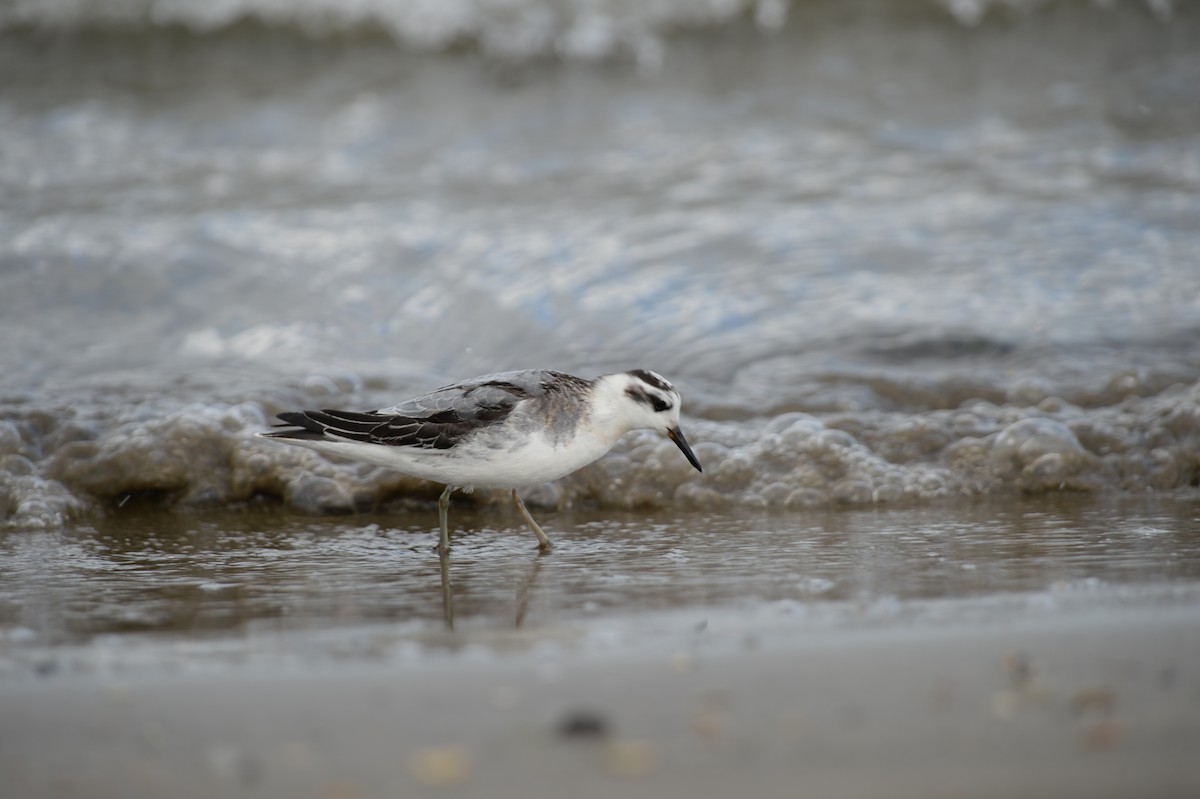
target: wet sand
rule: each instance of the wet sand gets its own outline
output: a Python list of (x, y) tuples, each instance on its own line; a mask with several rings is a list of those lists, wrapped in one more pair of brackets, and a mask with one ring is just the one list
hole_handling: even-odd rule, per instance
[(1200, 793), (1200, 596), (1191, 587), (1053, 602), (1032, 595), (969, 606), (958, 600), (858, 609), (855, 623), (825, 623), (786, 603), (741, 610), (687, 610), (499, 633), (482, 626), (440, 634), (402, 635), (383, 625), (314, 634), (253, 635), (220, 646), (127, 636), (103, 663), (61, 648), (33, 667), (0, 674), (0, 767), (9, 797), (203, 797), (592, 796), (1191, 797)]

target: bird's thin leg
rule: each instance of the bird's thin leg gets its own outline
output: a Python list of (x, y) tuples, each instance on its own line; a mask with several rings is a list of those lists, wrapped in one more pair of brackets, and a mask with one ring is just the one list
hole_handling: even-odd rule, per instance
[(514, 504), (521, 514), (527, 524), (537, 537), (539, 541), (539, 547), (543, 550), (549, 550), (552, 545), (550, 540), (544, 532), (531, 516), (517, 491), (514, 488), (511, 493)]
[(443, 553), (449, 553), (448, 508), (450, 497), (453, 490), (452, 486), (447, 485), (440, 497), (438, 503), (440, 526), (439, 551)]

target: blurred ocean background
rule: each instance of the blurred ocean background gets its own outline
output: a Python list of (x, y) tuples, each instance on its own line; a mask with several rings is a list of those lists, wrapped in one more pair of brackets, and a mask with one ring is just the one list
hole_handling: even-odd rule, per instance
[[(596, 513), (637, 538), (638, 513), (694, 513), (686, 524), (710, 531), (778, 509), (796, 524), (839, 530), (837, 511), (917, 513), (925, 528), (980, 536), (990, 528), (928, 521), (960, 498), (992, 504), (977, 522), (1012, 514), (1033, 497), (1118, 501), (1054, 516), (1061, 531), (1083, 516), (1088, 563), (1105, 559), (1095, 531), (1119, 517), (1141, 574), (1200, 575), (1194, 535), (1200, 466), (1200, 3), (1159, 0), (646, 0), (224, 0), (0, 1), (0, 516), (11, 587), (6, 618), (28, 620), (41, 579), (67, 563), (78, 580), (99, 546), (111, 566), (152, 534), (128, 512), (240, 512), (268, 506), (306, 514), (417, 508), (386, 535), (429, 539), (436, 486), (254, 438), (278, 411), (303, 407), (377, 408), (474, 374), (541, 366), (588, 375), (640, 367), (662, 372), (684, 393), (684, 428), (706, 469), (696, 474), (668, 442), (647, 433), (629, 435), (607, 459), (528, 496), (541, 513)], [(244, 541), (250, 517), (211, 533)], [(1143, 530), (1168, 531), (1146, 561)], [(458, 517), (476, 528), (504, 518), (485, 515)]]

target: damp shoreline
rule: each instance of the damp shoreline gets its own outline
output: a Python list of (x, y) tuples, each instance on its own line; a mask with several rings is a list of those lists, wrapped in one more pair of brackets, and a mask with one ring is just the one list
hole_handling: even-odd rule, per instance
[[(427, 640), (432, 655), (419, 655), (380, 628), (315, 636), (335, 651), (373, 638), (372, 655), (305, 661), (313, 636), (282, 637), (273, 656), (235, 651), (219, 665), (198, 666), (166, 643), (136, 642), (99, 672), (30, 674), (0, 679), (6, 744), (0, 757), (10, 788), (23, 798), (76, 789), (95, 797), (156, 795), (365, 796), (442, 792), (457, 796), (581, 795), (686, 796), (739, 793), (767, 797), (811, 789), (829, 796), (925, 796), (942, 791), (991, 796), (1127, 795), (1134, 789), (1169, 798), (1194, 794), (1200, 775), (1191, 756), (1200, 737), (1200, 621), (1194, 585), (1174, 593), (1146, 591), (1052, 611), (1031, 602), (1009, 608), (987, 622), (939, 619), (926, 608), (898, 624), (815, 630), (779, 607), (753, 613), (694, 610), (598, 622), (574, 636), (551, 630), (458, 633), (458, 646)], [(605, 628), (625, 627), (624, 637)]]

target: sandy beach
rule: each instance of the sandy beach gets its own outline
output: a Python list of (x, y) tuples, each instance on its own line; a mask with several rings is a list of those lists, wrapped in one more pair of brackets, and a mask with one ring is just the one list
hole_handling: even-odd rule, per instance
[(816, 622), (783, 605), (747, 611), (686, 611), (565, 628), (499, 633), (482, 629), (407, 637), (376, 626), (315, 636), (283, 634), (220, 646), (134, 640), (100, 661), (64, 650), (0, 681), (0, 764), (10, 797), (242, 796), (337, 799), (408, 796), (521, 797), (525, 796), (1122, 797), (1192, 797), (1200, 786), (1200, 609), (1194, 589), (1046, 602), (1044, 597), (1011, 598), (999, 604), (919, 603), (853, 610), (857, 624)]

